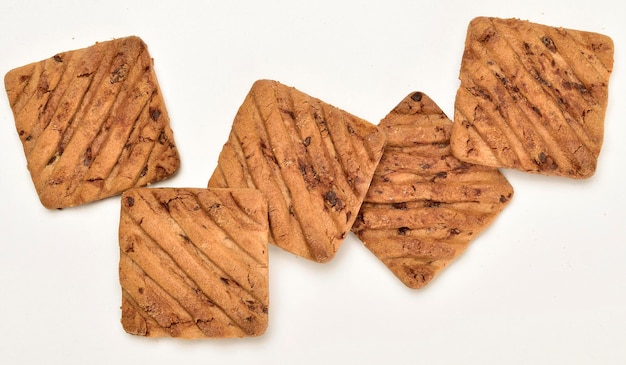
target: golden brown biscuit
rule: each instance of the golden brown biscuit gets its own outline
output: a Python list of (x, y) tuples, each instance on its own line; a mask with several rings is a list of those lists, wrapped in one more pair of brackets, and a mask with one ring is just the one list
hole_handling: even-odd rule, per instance
[(297, 255), (318, 262), (327, 262), (333, 257), (352, 226), (384, 148), (384, 134), (374, 125), (295, 89), (270, 80), (261, 80), (255, 82), (235, 117), (230, 135), (220, 154), (217, 167), (208, 183), (208, 187), (246, 187), (260, 189), (266, 196), (269, 203), (270, 231), (270, 242)]
[(464, 161), (498, 167), (512, 168), (529, 172), (585, 179), (594, 173), (603, 140), (604, 120), (608, 96), (608, 84), (613, 65), (614, 44), (609, 37), (596, 33), (552, 27), (519, 20), (479, 17), (471, 21), (468, 28), (460, 74), (461, 83), (456, 96), (454, 122), (451, 142), (453, 154)]
[(449, 141), (452, 128), (452, 123), (438, 106), (426, 95), (417, 91), (408, 96), (378, 124), (387, 134), (387, 145), (370, 187), (352, 230), (372, 253), (377, 257), (409, 288), (420, 288), (426, 285), (445, 267), (465, 250), (469, 243), (485, 229), (508, 203), (513, 195), (512, 187), (498, 169), (463, 162), (451, 155)]
[(5, 75), (5, 86), (32, 179), (42, 204), (48, 208), (64, 208), (98, 200), (118, 194), (131, 187), (142, 186), (167, 178), (177, 170), (180, 162), (169, 123), (169, 119), (153, 68), (153, 62), (143, 41), (135, 36), (95, 44), (87, 48), (60, 53), (48, 59), (11, 70)]
[(268, 322), (268, 260), (267, 243), (268, 233), (267, 202), (260, 192), (249, 189), (229, 189), (133, 188), (122, 194), (119, 234), (120, 254), (119, 275), (122, 288), (122, 324), (127, 333), (149, 337), (168, 336), (186, 338), (257, 336), (265, 332)]

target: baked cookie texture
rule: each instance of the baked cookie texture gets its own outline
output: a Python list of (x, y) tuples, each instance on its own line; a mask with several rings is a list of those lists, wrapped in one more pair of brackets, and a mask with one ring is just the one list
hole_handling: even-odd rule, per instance
[(29, 171), (41, 202), (46, 208), (64, 208), (95, 201), (118, 194), (131, 187), (142, 186), (165, 179), (177, 171), (180, 161), (170, 125), (170, 121), (146, 45), (140, 38), (132, 36), (94, 44), (89, 47), (57, 54), (50, 58), (11, 70), (5, 76), (5, 87), (14, 116), (16, 128), (24, 150)]
[(219, 156), (217, 166), (208, 183), (208, 187), (255, 188), (263, 192), (269, 201), (270, 242), (292, 253), (316, 262), (326, 262), (332, 259), (352, 226), (382, 153), (385, 141), (384, 134), (377, 126), (286, 85), (270, 80), (259, 80), (254, 83), (234, 119), (230, 135)]
[(608, 84), (613, 66), (614, 44), (609, 37), (597, 33), (546, 26), (516, 19), (479, 17), (472, 20), (468, 27), (460, 73), (460, 86), (456, 95), (454, 121), (451, 143), (454, 155), (464, 161), (498, 167), (512, 168), (527, 172), (576, 178), (587, 178), (594, 174), (603, 140), (605, 114), (608, 98)]
[(133, 188), (122, 194), (119, 233), (120, 256), (119, 275), (122, 291), (122, 326), (128, 333), (145, 337), (214, 338), (257, 336), (265, 332), (268, 324), (268, 231), (267, 202), (260, 192), (248, 189)]
[(386, 147), (352, 230), (370, 251), (375, 255), (408, 287), (417, 289), (425, 286), (444, 268), (462, 253), (473, 239), (486, 229), (513, 197), (513, 189), (503, 174), (496, 168), (472, 164), (458, 160), (451, 154), (449, 142), (452, 130), (452, 122), (436, 104), (424, 93), (415, 91), (402, 100), (379, 124), (387, 136)]

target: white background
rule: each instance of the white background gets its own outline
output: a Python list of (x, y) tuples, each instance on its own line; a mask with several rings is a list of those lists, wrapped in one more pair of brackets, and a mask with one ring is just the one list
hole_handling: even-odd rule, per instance
[(624, 189), (626, 147), (624, 58), (626, 25), (622, 3), (614, 1), (319, 1), (192, 2), (176, 1), (38, 1), (18, 0), (0, 4), (0, 72), (111, 38), (138, 35), (149, 45), (183, 162), (178, 175), (156, 186), (206, 187), (237, 109), (255, 79), (276, 79), (377, 124), (403, 97), (413, 91), (424, 91), (451, 117), (467, 23), (475, 16), (515, 17), (549, 25), (593, 31), (611, 36), (615, 43), (615, 64), (611, 81), (603, 147), (595, 176), (581, 181), (504, 171), (515, 189), (514, 199), (487, 231), (474, 240), (466, 252), (422, 291), (404, 287), (355, 237), (350, 235), (330, 264), (315, 264), (272, 247), (270, 251), (270, 324), (264, 336), (248, 339), (187, 341), (172, 339), (146, 339), (125, 334), (120, 324), (120, 290), (117, 273), (119, 204), (117, 197), (76, 208), (49, 211), (42, 207), (34, 191), (6, 97), (0, 98), (0, 363), (8, 364), (390, 364), (626, 364), (626, 200)]

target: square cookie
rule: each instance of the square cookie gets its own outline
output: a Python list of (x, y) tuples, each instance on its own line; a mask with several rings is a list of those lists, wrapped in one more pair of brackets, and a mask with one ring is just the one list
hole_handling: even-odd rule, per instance
[(269, 202), (270, 242), (292, 253), (316, 262), (327, 262), (333, 257), (352, 226), (382, 153), (384, 145), (384, 134), (375, 125), (308, 95), (296, 89), (271, 80), (260, 80), (254, 83), (234, 119), (230, 135), (220, 154), (216, 168), (208, 183), (208, 187), (255, 188), (264, 193)]
[(122, 291), (122, 326), (128, 333), (148, 337), (214, 338), (256, 336), (263, 334), (268, 324), (268, 230), (267, 203), (263, 195), (256, 190), (242, 189), (133, 188), (122, 194), (119, 233), (120, 257), (119, 274)]
[(613, 66), (614, 42), (607, 36), (590, 32), (552, 27), (520, 20), (479, 17), (469, 23), (460, 72), (460, 86), (456, 94), (454, 121), (451, 143), (454, 155), (464, 161), (498, 167), (512, 168), (527, 172), (576, 178), (587, 178), (594, 174), (603, 140), (604, 120), (608, 97), (608, 84)]
[(460, 161), (451, 154), (449, 143), (453, 123), (428, 96), (420, 92), (410, 94), (383, 119), (379, 125), (387, 135), (387, 145), (370, 187), (352, 230), (371, 252), (375, 255), (409, 288), (420, 288), (426, 285), (444, 268), (460, 255), (475, 238), (492, 222), (513, 196), (513, 188), (497, 168), (476, 165)]
[(175, 173), (180, 163), (168, 115), (153, 67), (153, 62), (143, 41), (135, 36), (97, 43), (89, 47), (57, 54), (50, 58), (11, 70), (5, 76), (5, 86), (18, 134), (23, 146), (29, 172), (41, 202), (47, 208), (65, 208), (98, 200), (118, 194), (131, 187), (142, 186), (165, 179)]

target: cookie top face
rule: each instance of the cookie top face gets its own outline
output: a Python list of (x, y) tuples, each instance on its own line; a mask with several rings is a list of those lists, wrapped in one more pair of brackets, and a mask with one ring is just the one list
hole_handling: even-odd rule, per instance
[(119, 233), (120, 256), (119, 274), (122, 291), (122, 326), (128, 333), (147, 337), (214, 338), (256, 336), (263, 334), (268, 324), (269, 293), (268, 282), (268, 229), (267, 202), (259, 191), (248, 189), (133, 188), (122, 194)]
[(604, 120), (608, 97), (608, 82), (612, 71), (614, 47), (611, 38), (596, 33), (552, 27), (519, 20), (480, 17), (471, 21), (468, 28), (460, 74), (460, 86), (456, 95), (453, 133), (451, 141), (453, 153), (460, 159), (477, 164), (516, 169), (527, 172), (576, 178), (590, 177), (595, 171), (603, 140)]
[(372, 124), (293, 88), (272, 80), (261, 80), (255, 82), (235, 117), (229, 137), (220, 154), (217, 167), (208, 183), (208, 187), (246, 187), (260, 189), (266, 196), (269, 203), (270, 227), (270, 242), (292, 253), (316, 262), (327, 262), (333, 257), (353, 224), (383, 150), (385, 134)]
[(449, 143), (453, 123), (428, 96), (418, 91), (409, 95), (378, 124), (387, 134), (387, 145), (352, 230), (371, 252), (375, 255), (409, 288), (420, 288), (426, 285), (445, 267), (463, 252), (470, 242), (482, 232), (508, 203), (513, 195), (513, 189), (501, 172), (496, 168), (462, 162), (451, 154)]
[(175, 145), (168, 115), (153, 67), (153, 62), (143, 41), (135, 36), (95, 44), (89, 47), (57, 54), (50, 58), (11, 70), (5, 76), (5, 87), (14, 116), (16, 128), (24, 149), (29, 171), (41, 202), (46, 208), (65, 208), (98, 200), (118, 194), (131, 187), (142, 186), (165, 179), (175, 173), (181, 162)]

